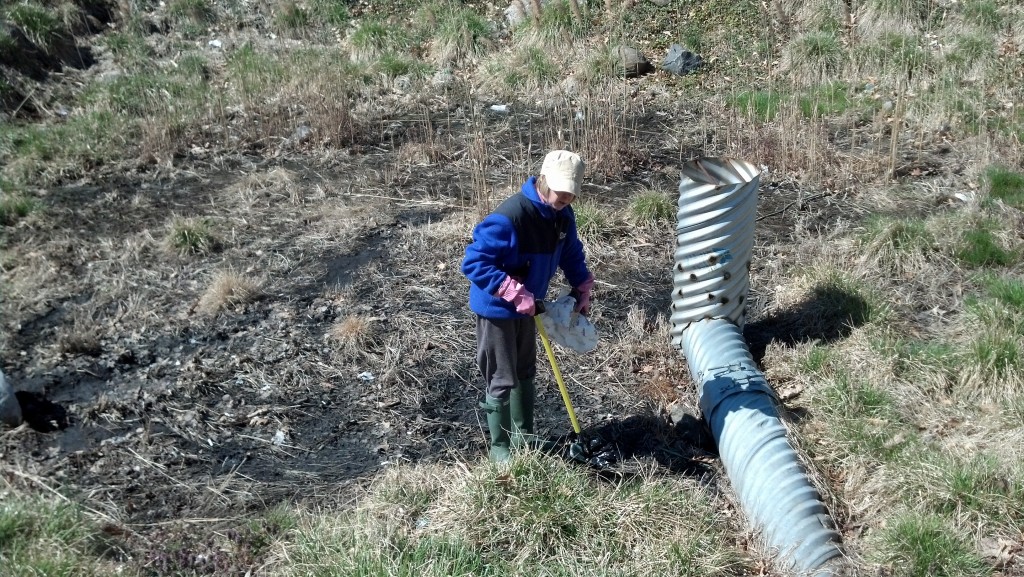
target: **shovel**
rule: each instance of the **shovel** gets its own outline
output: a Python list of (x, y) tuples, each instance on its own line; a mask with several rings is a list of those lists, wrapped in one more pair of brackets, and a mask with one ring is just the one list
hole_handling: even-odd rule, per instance
[(537, 313), (534, 317), (535, 323), (554, 375), (569, 416), (574, 433), (575, 441), (569, 446), (569, 454), (572, 459), (585, 460), (586, 449), (585, 445), (579, 442), (581, 430), (566, 387), (552, 348), (542, 321), (539, 315), (544, 314), (543, 302), (536, 302)]

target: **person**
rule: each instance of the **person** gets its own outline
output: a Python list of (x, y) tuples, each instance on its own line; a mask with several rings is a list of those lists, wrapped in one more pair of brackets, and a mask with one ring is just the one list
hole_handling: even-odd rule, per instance
[(489, 456), (492, 461), (503, 462), (509, 459), (511, 449), (531, 445), (535, 442), (534, 425), (536, 358), (536, 328), (533, 316), (538, 313), (538, 302), (546, 298), (550, 284), (558, 269), (562, 270), (576, 300), (575, 310), (586, 315), (589, 311), (594, 278), (587, 265), (583, 246), (578, 236), (575, 215), (570, 205), (580, 194), (585, 165), (579, 155), (566, 150), (553, 150), (545, 156), (538, 176), (529, 177), (518, 192), (505, 200), (475, 227), (471, 244), (467, 246), (461, 270), (470, 282), (469, 307), (476, 315), (477, 363), (485, 384), (484, 400), (480, 405), (486, 415), (490, 437)]

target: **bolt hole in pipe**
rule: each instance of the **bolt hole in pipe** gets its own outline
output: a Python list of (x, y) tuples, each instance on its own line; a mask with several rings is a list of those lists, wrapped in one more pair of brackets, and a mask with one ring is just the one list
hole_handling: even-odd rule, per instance
[[(676, 262), (680, 271), (684, 263), (702, 263), (686, 278), (675, 277), (672, 295), (671, 340), (684, 356), (699, 393), (699, 404), (748, 521), (765, 540), (766, 554), (772, 556), (780, 569), (800, 575), (833, 576), (844, 570), (841, 539), (786, 432), (779, 416), (776, 396), (754, 360), (741, 331), (746, 318), (743, 303), (749, 287), (750, 260), (743, 258), (752, 252), (760, 171), (747, 161), (724, 158), (699, 158), (683, 165), (679, 189)], [(713, 284), (722, 296), (717, 302), (711, 292), (702, 300), (700, 288)], [(687, 282), (703, 279), (697, 286)], [(734, 300), (723, 295), (737, 295)]]

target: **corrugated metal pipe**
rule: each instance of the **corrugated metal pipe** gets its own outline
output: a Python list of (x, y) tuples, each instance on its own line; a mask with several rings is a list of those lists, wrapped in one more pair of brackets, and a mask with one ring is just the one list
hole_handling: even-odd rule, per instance
[(759, 171), (747, 161), (721, 158), (702, 158), (687, 163), (682, 167), (673, 284), (671, 326), (672, 344), (685, 355), (693, 378), (699, 388), (699, 404), (718, 445), (720, 456), (748, 519), (775, 554), (778, 567), (800, 575), (837, 576), (842, 561), (841, 538), (789, 440), (778, 413), (775, 394), (756, 365), (742, 334), (754, 234)]

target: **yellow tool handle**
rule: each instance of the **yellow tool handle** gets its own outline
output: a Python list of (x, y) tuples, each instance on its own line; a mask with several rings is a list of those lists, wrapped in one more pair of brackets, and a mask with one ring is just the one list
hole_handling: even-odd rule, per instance
[(559, 388), (569, 416), (574, 431), (578, 436), (581, 431), (565, 384), (555, 358), (554, 353), (549, 341), (542, 321), (539, 316), (534, 316), (535, 322)]

